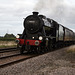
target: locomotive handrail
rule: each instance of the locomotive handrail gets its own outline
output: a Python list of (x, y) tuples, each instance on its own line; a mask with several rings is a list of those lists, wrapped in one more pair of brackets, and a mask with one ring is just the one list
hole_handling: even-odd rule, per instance
[(43, 36), (43, 38), (48, 38), (53, 39), (57, 37), (47, 36)]

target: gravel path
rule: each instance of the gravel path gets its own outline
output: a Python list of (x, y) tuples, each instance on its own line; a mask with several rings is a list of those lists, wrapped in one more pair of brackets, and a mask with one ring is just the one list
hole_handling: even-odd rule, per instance
[(75, 53), (67, 53), (68, 48), (63, 48), (65, 49), (62, 49), (52, 52), (46, 54), (33, 58), (30, 59), (19, 63), (17, 64), (12, 65), (4, 68), (0, 68), (0, 75), (75, 75), (75, 58), (74, 60), (75, 56)]

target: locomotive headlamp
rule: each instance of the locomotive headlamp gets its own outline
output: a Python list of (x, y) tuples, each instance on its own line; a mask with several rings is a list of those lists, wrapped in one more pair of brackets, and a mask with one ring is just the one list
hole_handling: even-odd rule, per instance
[(42, 40), (44, 38), (41, 36), (40, 35), (39, 40)]
[(16, 38), (19, 38), (21, 36), (17, 35), (16, 34)]
[(34, 39), (34, 37), (31, 38)]

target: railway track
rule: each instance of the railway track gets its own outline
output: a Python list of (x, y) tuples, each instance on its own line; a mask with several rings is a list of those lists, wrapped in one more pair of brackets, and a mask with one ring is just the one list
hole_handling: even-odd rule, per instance
[(0, 59), (3, 58), (4, 58), (18, 54), (20, 54), (20, 51), (15, 48), (10, 48), (6, 49), (1, 49), (0, 52)]
[[(35, 57), (43, 54), (45, 54), (45, 53), (42, 53), (42, 54), (36, 54), (36, 53), (27, 53), (26, 52), (22, 55), (20, 53), (14, 54), (14, 55), (7, 55), (7, 56), (2, 56), (2, 57), (0, 57), (0, 68), (6, 67), (6, 66), (13, 65), (13, 64), (16, 64), (23, 61), (32, 58), (32, 57)], [(18, 51), (19, 52), (19, 51)], [(11, 53), (12, 53), (12, 52)], [(47, 52), (46, 53), (47, 53)], [(9, 54), (9, 53), (8, 54)]]
[[(7, 50), (3, 49), (3, 50), (4, 51), (0, 50), (0, 68), (11, 65), (17, 63), (21, 62), (27, 59), (31, 59), (30, 58), (38, 56), (44, 54), (44, 53), (39, 54), (33, 53), (29, 53), (25, 52), (22, 56), (20, 53), (20, 51), (15, 48), (10, 48), (12, 49), (5, 49)], [(3, 55), (5, 56), (1, 56), (1, 54)], [(17, 54), (16, 52), (17, 50)]]
[(8, 48), (0, 49), (0, 53), (8, 52), (15, 51), (17, 50), (15, 46), (14, 48)]
[(11, 65), (12, 64), (18, 63), (24, 60), (37, 56), (38, 55), (33, 53), (29, 53), (25, 52), (22, 56), (20, 53), (20, 51), (15, 48), (9, 48), (5, 49), (0, 49), (0, 68)]
[[(23, 61), (31, 58), (34, 57), (44, 54), (43, 52), (42, 54), (32, 53), (31, 52), (29, 53), (26, 52), (22, 55), (21, 56), (19, 49), (16, 54), (16, 51), (7, 52), (1, 53), (0, 54), (2, 54), (3, 55), (4, 53), (4, 56), (0, 56), (0, 68), (1, 68), (11, 65), (16, 64)], [(12, 52), (13, 52), (13, 53), (12, 54)]]
[(0, 68), (14, 64), (18, 63), (27, 59), (37, 56), (36, 54), (28, 54), (26, 53), (22, 55), (18, 54), (6, 57), (4, 57), (0, 58)]

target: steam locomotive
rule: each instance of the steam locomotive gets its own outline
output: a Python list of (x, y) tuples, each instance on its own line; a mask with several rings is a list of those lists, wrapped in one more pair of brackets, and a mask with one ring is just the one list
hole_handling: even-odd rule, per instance
[(41, 15), (40, 16), (38, 12), (33, 12), (33, 14), (28, 16), (24, 19), (24, 30), (22, 34), (19, 34), (16, 36), (16, 40), (18, 49), (20, 49), (20, 51), (21, 55), (24, 51), (29, 51), (27, 52), (32, 51), (40, 51), (40, 52), (48, 50), (52, 50), (54, 48), (65, 46), (67, 46), (75, 43), (75, 33), (71, 30), (67, 28), (62, 25), (57, 23), (57, 22), (52, 19), (48, 18), (45, 17), (47, 16)]

